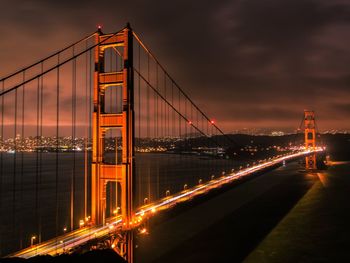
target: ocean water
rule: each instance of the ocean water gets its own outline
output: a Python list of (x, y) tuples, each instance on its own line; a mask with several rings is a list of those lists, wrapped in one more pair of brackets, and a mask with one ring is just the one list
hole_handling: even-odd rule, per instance
[[(64, 228), (70, 229), (71, 202), (74, 203), (73, 217), (75, 229), (79, 227), (79, 220), (85, 217), (85, 187), (90, 187), (90, 172), (91, 156), (87, 156), (83, 153), (21, 153), (13, 154), (2, 152), (0, 166), (0, 257), (30, 245), (31, 236), (36, 235), (42, 242), (63, 233)], [(184, 189), (185, 184), (190, 187), (202, 182), (210, 180), (213, 175), (218, 176), (237, 168), (242, 164), (230, 160), (218, 159), (194, 155), (184, 155), (160, 153), (141, 153), (135, 155), (135, 207), (142, 205), (147, 200), (151, 202), (166, 196), (167, 190), (171, 195)], [(107, 214), (111, 214), (120, 203), (114, 184), (107, 186)], [(87, 207), (86, 215), (89, 215), (89, 209), (90, 199), (88, 190), (87, 197)], [(71, 192), (74, 181), (74, 201)], [(113, 156), (106, 156), (106, 159), (113, 159)], [(85, 178), (87, 178), (87, 185), (85, 186)]]

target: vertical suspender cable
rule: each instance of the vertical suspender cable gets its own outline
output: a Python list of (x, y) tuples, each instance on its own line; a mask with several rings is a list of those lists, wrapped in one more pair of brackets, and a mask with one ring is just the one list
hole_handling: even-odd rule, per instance
[[(40, 151), (39, 146), (39, 136), (40, 130), (39, 132), (40, 126), (39, 128), (40, 110), (40, 77), (38, 78), (36, 94), (37, 98), (36, 99), (37, 103), (36, 108), (36, 163), (35, 190), (35, 219), (37, 224), (39, 221), (38, 214), (38, 204), (39, 198), (38, 194), (39, 180), (39, 171), (40, 167), (39, 152)], [(39, 229), (37, 228), (38, 236), (39, 234)]]
[[(172, 130), (171, 134), (174, 139), (175, 136), (175, 112), (176, 111), (172, 110)], [(175, 106), (174, 99), (174, 86), (172, 80), (171, 83), (171, 101), (173, 102), (171, 102), (173, 106)]]
[[(189, 121), (185, 121), (184, 132), (185, 150), (188, 154), (189, 151), (188, 146), (188, 134), (187, 130), (188, 126), (191, 126), (191, 123)], [(184, 115), (187, 120), (188, 120), (187, 109), (187, 100), (188, 99), (184, 98)], [(184, 169), (186, 169), (187, 172), (189, 167), (190, 167), (187, 162), (188, 157), (185, 154), (185, 161), (183, 165)]]
[(16, 89), (15, 92), (15, 100), (14, 105), (15, 109), (14, 116), (14, 139), (13, 137), (14, 143), (14, 147), (13, 166), (13, 181), (12, 210), (12, 220), (13, 226), (12, 231), (14, 236), (16, 236), (14, 230), (15, 232), (16, 220), (15, 214), (16, 212), (16, 186), (17, 180), (16, 182), (17, 164), (17, 115), (18, 93), (18, 89)]
[[(150, 104), (149, 97), (150, 99), (149, 92), (149, 85), (147, 84), (146, 94), (147, 112), (147, 140), (149, 144), (150, 142)], [(148, 185), (148, 199), (150, 202), (151, 198), (151, 190), (150, 173), (150, 169), (149, 167), (147, 171)], [(149, 54), (147, 54), (147, 79), (149, 83), (150, 81), (150, 61)]]
[[(156, 129), (156, 135), (155, 135), (158, 140), (159, 134), (158, 135), (159, 120), (159, 111), (158, 102), (158, 98), (157, 94), (155, 94), (156, 100), (156, 107), (155, 111), (156, 123), (155, 127)], [(159, 80), (158, 69), (158, 65), (156, 65), (156, 89), (159, 90)]]
[[(166, 133), (168, 138), (169, 138), (170, 132), (170, 108), (167, 104), (166, 108), (167, 106), (167, 113), (166, 111), (167, 115), (167, 129)], [(171, 94), (167, 94), (170, 95), (170, 99), (171, 98)]]
[[(164, 109), (165, 103), (163, 100), (160, 105), (161, 109), (160, 107), (160, 115), (161, 119), (160, 123), (161, 131), (160, 129), (161, 138), (165, 137), (164, 136), (164, 120), (165, 118), (164, 111), (165, 113)], [(166, 83), (163, 83), (163, 90), (164, 90), (163, 96), (164, 98), (165, 92), (165, 86), (164, 84)], [(159, 91), (161, 95), (162, 93), (162, 91), (160, 90)]]
[[(139, 74), (138, 76), (138, 115), (137, 113), (138, 121), (138, 147), (141, 148), (141, 78)], [(141, 196), (142, 190), (142, 181), (140, 175), (142, 175), (140, 168), (139, 167), (136, 179), (138, 183), (139, 203), (139, 205), (142, 205), (142, 194)], [(140, 73), (141, 71), (140, 72), (141, 67), (141, 56), (140, 51), (141, 53), (141, 48), (139, 44), (138, 47), (138, 69)]]
[[(89, 96), (88, 101), (89, 105), (88, 109), (89, 115), (89, 123), (88, 127), (89, 127), (88, 141), (89, 145), (91, 145), (92, 131), (92, 51), (90, 48), (89, 53)], [(88, 201), (87, 203), (88, 197), (88, 180), (85, 185), (85, 199), (86, 205), (85, 209), (87, 212), (85, 213), (88, 213), (87, 206), (88, 208)], [(88, 157), (90, 157), (89, 160), (90, 161), (91, 156)], [(91, 169), (90, 172), (89, 174), (91, 174)], [(91, 177), (90, 175), (90, 177), (89, 180)]]
[[(161, 111), (162, 119), (162, 134), (163, 140), (166, 135), (166, 103), (167, 102), (163, 101), (162, 106), (162, 113)], [(163, 97), (164, 95), (165, 100), (167, 100), (166, 85), (166, 77), (164, 73), (164, 92)]]
[[(178, 127), (179, 137), (180, 155), (179, 157), (181, 162), (182, 158), (182, 152), (181, 154), (182, 149), (183, 145), (182, 147), (181, 134), (181, 117), (178, 113)], [(181, 112), (181, 94), (179, 88), (178, 91), (178, 111)]]
[[(159, 126), (158, 127), (159, 121), (159, 117), (158, 97), (155, 91), (153, 89), (154, 99), (154, 136), (155, 140), (154, 144), (156, 145), (159, 140), (159, 134), (158, 130)], [(160, 199), (161, 195), (160, 197), (160, 169), (159, 164), (155, 170), (156, 179), (155, 188), (155, 194), (157, 199)], [(157, 84), (156, 89), (158, 89), (158, 70), (157, 70), (156, 77), (157, 78), (156, 80)], [(158, 68), (156, 64), (156, 69), (159, 69)]]
[[(41, 187), (42, 173), (42, 164), (43, 166), (42, 157), (42, 152), (43, 122), (43, 102), (44, 104), (43, 97), (44, 74), (41, 76), (40, 91), (40, 111), (39, 132), (39, 144), (40, 148), (39, 155), (39, 168), (38, 189), (38, 213), (39, 211), (38, 218), (38, 238), (39, 243), (41, 242), (42, 232), (42, 228), (41, 224), (42, 218), (41, 219), (40, 194)], [(41, 65), (41, 73), (43, 73), (44, 69), (44, 62), (42, 62)]]
[[(154, 111), (155, 119), (155, 135), (154, 135), (156, 139), (155, 142), (159, 140), (159, 134), (158, 130), (159, 126), (159, 113), (158, 100), (158, 96), (155, 91), (154, 93), (155, 101), (155, 107)], [(157, 181), (156, 185), (157, 189), (157, 199), (161, 198), (160, 197), (160, 184), (159, 186), (160, 180), (160, 171), (158, 166), (156, 170)], [(156, 64), (156, 89), (159, 90), (159, 79), (158, 64)]]
[[(3, 168), (3, 151), (0, 151), (0, 212), (2, 212), (2, 189), (4, 169)], [(1, 147), (4, 147), (4, 96), (1, 96), (1, 130), (0, 134), (1, 138), (0, 144), (1, 142)], [(0, 236), (0, 256), (2, 256), (2, 245), (3, 241), (2, 234)], [(2, 81), (2, 93), (5, 89), (5, 81)], [(0, 217), (0, 228), (2, 232), (2, 228), (3, 224), (2, 221), (2, 217)]]
[[(85, 117), (84, 146), (84, 219), (88, 218), (87, 217), (87, 175), (88, 171), (87, 166), (88, 165), (87, 158), (87, 153), (88, 123), (88, 100), (89, 102), (88, 93), (88, 65), (88, 52), (86, 52), (85, 57), (85, 110)], [(86, 51), (88, 48), (88, 41), (86, 41), (86, 46), (85, 44)]]
[[(163, 126), (163, 136), (162, 140), (163, 144), (164, 145), (166, 141), (166, 125), (167, 121), (166, 106), (167, 106), (165, 101), (164, 100), (164, 105), (161, 115), (162, 113), (164, 123)], [(164, 92), (163, 96), (165, 97), (165, 100), (167, 100), (166, 81), (166, 76), (164, 73)], [(167, 187), (167, 190), (171, 190), (169, 191), (172, 192), (171, 186), (171, 183), (170, 182), (170, 186)], [(168, 165), (168, 157), (166, 157), (166, 167), (170, 167)], [(172, 173), (168, 173), (166, 174), (170, 174)], [(157, 66), (158, 68), (158, 65)]]
[[(193, 125), (194, 121), (193, 116), (193, 108), (191, 104), (190, 103), (189, 118), (191, 122), (191, 125), (189, 125), (189, 144), (190, 156), (192, 156), (193, 143), (195, 136), (193, 134)], [(193, 160), (190, 161), (190, 168), (194, 170), (192, 171), (195, 172), (196, 162), (197, 161), (194, 157)]]
[[(72, 114), (71, 118), (72, 124), (72, 142), (71, 140), (73, 158), (72, 162), (73, 162), (71, 182), (70, 201), (70, 229), (73, 230), (74, 228), (74, 212), (75, 190), (75, 183), (76, 161), (76, 59), (73, 59), (72, 66), (72, 110), (71, 114)], [(75, 48), (73, 45), (73, 57), (75, 54)]]
[[(175, 135), (175, 131), (174, 133), (175, 129), (175, 111), (170, 109), (170, 107), (169, 106), (169, 110), (171, 110), (171, 139), (172, 143), (170, 144), (173, 144), (175, 137), (174, 139)], [(174, 101), (174, 88), (173, 83), (170, 79), (171, 83), (171, 103), (174, 107), (175, 106)], [(171, 158), (173, 165), (174, 163), (174, 158)], [(175, 170), (174, 172), (176, 172)], [(170, 119), (170, 116), (169, 117)]]
[[(116, 214), (119, 212), (118, 205), (118, 180), (116, 179), (115, 186), (115, 201), (114, 210), (116, 211), (115, 215)], [(115, 164), (117, 165), (120, 163), (118, 157), (118, 132), (116, 129), (115, 140)], [(118, 95), (119, 94), (118, 89), (115, 89), (115, 95), (114, 99), (116, 107), (116, 111), (114, 112), (118, 112), (119, 111), (118, 104), (119, 100), (120, 102)], [(115, 64), (116, 64), (115, 69), (116, 72), (118, 69), (118, 57), (116, 57)], [(117, 169), (116, 170), (116, 177), (117, 179), (118, 178)], [(113, 205), (112, 202), (111, 200), (111, 205)], [(122, 68), (122, 65), (121, 66)], [(111, 199), (112, 201), (112, 198)]]
[[(19, 210), (21, 214), (23, 210), (23, 208), (22, 210), (23, 196), (23, 178), (24, 170), (23, 172), (24, 160), (24, 155), (23, 157), (24, 151), (24, 107), (25, 89), (25, 85), (23, 85), (22, 90), (22, 104), (21, 102), (22, 109), (21, 113), (22, 117), (21, 122), (21, 143), (20, 147), (21, 151), (21, 164), (20, 183), (20, 208)], [(20, 245), (21, 250), (23, 246), (23, 218), (21, 215), (19, 219)], [(25, 80), (25, 71), (23, 71), (23, 83)]]
[[(59, 209), (59, 199), (58, 192), (59, 172), (59, 135), (60, 109), (59, 105), (60, 99), (60, 68), (58, 65), (57, 69), (57, 71), (56, 78), (57, 76), (56, 83), (56, 134), (56, 149), (55, 170), (55, 202), (56, 200), (55, 209), (56, 209), (55, 214), (56, 243), (57, 243), (57, 239), (59, 232), (58, 233), (59, 225), (58, 227)], [(58, 64), (60, 63), (60, 54), (58, 54)]]

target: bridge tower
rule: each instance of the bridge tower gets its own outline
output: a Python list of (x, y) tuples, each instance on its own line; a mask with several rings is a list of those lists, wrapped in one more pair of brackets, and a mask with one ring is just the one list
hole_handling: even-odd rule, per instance
[[(93, 116), (92, 176), (91, 187), (91, 222), (98, 225), (105, 224), (106, 216), (106, 187), (108, 182), (113, 182), (120, 186), (121, 212), (123, 223), (124, 233), (113, 246), (118, 253), (125, 258), (128, 262), (132, 262), (133, 250), (132, 241), (133, 235), (129, 228), (129, 224), (133, 219), (133, 192), (134, 184), (133, 180), (134, 166), (134, 105), (133, 48), (133, 34), (129, 23), (124, 29), (115, 34), (105, 34), (99, 29), (95, 36), (97, 45), (94, 58), (95, 62), (93, 102), (94, 109)], [(104, 154), (105, 150), (105, 138), (106, 132), (111, 129), (118, 129), (121, 131), (122, 143), (121, 163), (109, 164), (105, 162)], [(122, 111), (118, 113), (106, 113), (105, 108), (105, 92), (108, 87), (122, 89)], [(105, 52), (109, 47), (119, 51), (123, 59), (122, 70), (114, 72), (105, 72)]]
[[(305, 130), (304, 134), (305, 138), (305, 148), (308, 150), (315, 150), (316, 148), (316, 130), (315, 119), (315, 115), (314, 111), (305, 110), (304, 113), (304, 126)], [(306, 157), (306, 169), (316, 169), (316, 154), (314, 153)]]

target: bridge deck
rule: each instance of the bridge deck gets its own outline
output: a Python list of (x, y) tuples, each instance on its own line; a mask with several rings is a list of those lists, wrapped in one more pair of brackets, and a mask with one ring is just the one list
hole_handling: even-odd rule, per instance
[[(161, 210), (167, 209), (181, 202), (187, 201), (198, 195), (204, 194), (212, 189), (220, 187), (223, 185), (252, 174), (272, 167), (284, 161), (288, 161), (302, 157), (314, 152), (308, 150), (290, 154), (273, 159), (239, 171), (210, 181), (205, 183), (160, 200), (157, 202), (141, 207), (136, 212), (136, 216), (142, 219), (149, 217)], [(53, 255), (62, 253), (66, 250), (82, 245), (88, 241), (106, 236), (112, 232), (117, 231), (122, 227), (122, 221), (120, 216), (116, 217), (110, 218), (105, 225), (86, 227), (73, 231), (61, 236), (25, 249), (10, 255), (12, 257), (16, 257), (29, 258), (38, 255), (42, 255), (46, 254)], [(323, 151), (319, 149), (315, 151)]]

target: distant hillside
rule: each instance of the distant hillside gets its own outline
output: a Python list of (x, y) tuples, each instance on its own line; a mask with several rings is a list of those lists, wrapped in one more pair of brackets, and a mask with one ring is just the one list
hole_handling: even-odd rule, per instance
[(321, 136), (320, 140), (326, 145), (327, 151), (330, 155), (332, 159), (339, 160), (350, 160), (350, 134), (326, 134)]
[[(296, 134), (280, 136), (259, 136), (239, 134), (232, 134), (225, 136), (214, 136), (211, 138), (218, 142), (219, 146), (230, 148), (234, 151), (239, 151), (240, 148), (247, 146), (251, 146), (266, 147), (275, 145), (277, 146), (284, 147), (290, 145), (299, 145), (304, 143), (304, 134)], [(331, 157), (337, 160), (350, 160), (350, 134), (322, 134), (317, 136), (317, 141), (318, 145), (325, 146), (327, 150), (327, 153), (331, 155)], [(192, 140), (192, 145), (205, 145), (208, 139), (201, 137)]]

